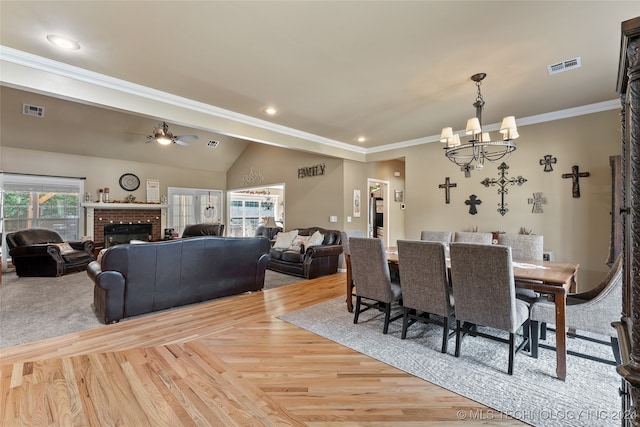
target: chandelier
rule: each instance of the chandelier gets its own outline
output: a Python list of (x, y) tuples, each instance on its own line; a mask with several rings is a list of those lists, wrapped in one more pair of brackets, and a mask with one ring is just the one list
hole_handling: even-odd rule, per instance
[(471, 76), (471, 80), (475, 82), (477, 87), (477, 98), (473, 105), (476, 109), (476, 117), (469, 119), (466, 126), (466, 135), (472, 135), (467, 143), (461, 143), (459, 135), (450, 127), (443, 128), (440, 141), (447, 144), (445, 148), (445, 154), (448, 159), (457, 165), (465, 172), (465, 176), (469, 178), (471, 169), (480, 170), (484, 167), (484, 161), (488, 160), (492, 162), (500, 160), (515, 150), (516, 146), (514, 140), (519, 137), (514, 116), (504, 117), (500, 128), (501, 140), (492, 141), (489, 133), (482, 130), (482, 112), (485, 102), (482, 96), (480, 87), (483, 79), (486, 77), (486, 73), (479, 73)]

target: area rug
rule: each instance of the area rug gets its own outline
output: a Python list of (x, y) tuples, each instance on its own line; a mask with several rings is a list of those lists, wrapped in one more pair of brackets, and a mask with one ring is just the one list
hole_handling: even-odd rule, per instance
[[(93, 283), (84, 270), (59, 277), (44, 278), (40, 277), (17, 277), (15, 273), (4, 273), (0, 287), (0, 348), (8, 347), (103, 326), (93, 311)], [(306, 279), (267, 270), (265, 274), (265, 290), (300, 282)]]
[[(382, 335), (383, 315), (371, 310), (361, 314), (358, 325), (353, 325), (353, 314), (348, 312), (342, 297), (299, 310), (278, 317), (283, 320), (326, 338), (508, 415), (535, 426), (620, 426), (620, 402), (618, 391), (621, 381), (613, 366), (569, 355), (566, 381), (555, 378), (555, 351), (540, 348), (539, 359), (532, 359), (526, 351), (516, 354), (513, 376), (507, 375), (508, 345), (482, 338), (468, 336), (463, 339), (460, 358), (455, 358), (455, 336), (450, 338), (448, 353), (440, 353), (442, 327), (420, 323), (410, 326), (406, 340), (400, 339), (402, 319), (392, 322), (387, 335)], [(613, 360), (611, 347), (571, 337), (568, 341), (569, 349)], [(545, 344), (554, 345), (554, 332), (549, 332)]]

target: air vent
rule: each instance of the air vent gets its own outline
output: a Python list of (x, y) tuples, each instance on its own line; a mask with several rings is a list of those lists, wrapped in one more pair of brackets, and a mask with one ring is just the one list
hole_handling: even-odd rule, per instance
[(23, 104), (23, 114), (36, 117), (44, 117), (44, 108), (42, 107), (27, 104)]
[(581, 57), (577, 57), (567, 60), (553, 64), (547, 66), (548, 72), (551, 75), (581, 67)]
[(214, 148), (215, 148), (219, 145), (220, 141), (214, 140), (210, 140), (207, 142), (207, 146)]

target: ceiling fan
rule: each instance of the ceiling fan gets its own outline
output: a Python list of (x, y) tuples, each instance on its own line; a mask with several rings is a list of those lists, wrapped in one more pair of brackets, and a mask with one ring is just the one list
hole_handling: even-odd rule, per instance
[(189, 145), (189, 143), (183, 140), (194, 140), (198, 139), (198, 135), (180, 135), (182, 136), (174, 135), (170, 132), (167, 124), (164, 121), (160, 124), (154, 128), (153, 134), (147, 136), (148, 142), (157, 142), (162, 145), (168, 145), (174, 143), (185, 146)]

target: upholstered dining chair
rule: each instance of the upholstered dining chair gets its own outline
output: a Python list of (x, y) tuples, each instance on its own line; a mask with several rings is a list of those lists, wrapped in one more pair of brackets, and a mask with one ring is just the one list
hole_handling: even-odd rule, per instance
[(421, 236), (420, 240), (425, 241), (438, 242), (447, 243), (451, 242), (453, 233), (449, 231), (433, 231), (423, 230), (421, 232)]
[[(619, 255), (610, 269), (598, 286), (586, 292), (569, 294), (566, 301), (566, 327), (576, 330), (575, 337), (587, 339), (609, 345), (609, 343), (590, 337), (586, 337), (578, 332), (581, 331), (609, 337), (616, 364), (621, 363), (616, 330), (611, 323), (620, 321), (621, 311), (623, 271), (622, 264), (622, 255)], [(554, 303), (541, 298), (532, 305), (530, 310), (531, 326), (531, 356), (537, 359), (539, 343), (538, 339), (540, 330), (542, 338), (546, 337), (546, 324), (555, 324), (555, 307)], [(611, 364), (612, 362), (588, 355), (571, 351), (566, 351), (569, 354)]]
[[(440, 242), (400, 240), (397, 242), (399, 265), (399, 270), (402, 286), (403, 324), (401, 338), (405, 340), (408, 327), (417, 321), (441, 325), (443, 329), (441, 352), (446, 354), (451, 330), (450, 318), (453, 314), (453, 298), (449, 281), (445, 255), (445, 244)], [(431, 316), (438, 315), (440, 319)]]
[(531, 235), (508, 233), (500, 233), (498, 236), (498, 244), (512, 247), (512, 255), (515, 260), (543, 260), (543, 255), (544, 251), (543, 246), (543, 235)]
[[(544, 252), (543, 245), (543, 235), (530, 235), (507, 233), (502, 233), (498, 235), (498, 244), (512, 247), (512, 257), (517, 260), (531, 260), (542, 261)], [(531, 304), (541, 295), (532, 290), (523, 288), (516, 288), (516, 297)]]
[(392, 304), (401, 301), (402, 294), (399, 282), (391, 279), (386, 253), (383, 240), (377, 238), (351, 237), (349, 241), (351, 256), (351, 270), (356, 293), (356, 304), (354, 312), (354, 324), (358, 324), (359, 314), (372, 308), (383, 311), (385, 315), (383, 334), (387, 333), (390, 322), (401, 318), (402, 314), (391, 317)]
[(364, 233), (361, 231), (356, 230), (352, 231), (341, 231), (341, 242), (343, 250), (346, 272), (346, 293), (347, 297), (346, 302), (348, 311), (351, 312), (353, 311), (352, 295), (353, 295), (353, 283), (351, 269), (351, 257), (349, 241), (349, 237), (364, 237)]
[[(459, 358), (463, 334), (487, 338), (509, 344), (508, 374), (512, 376), (515, 356), (528, 342), (529, 332), (529, 308), (527, 303), (516, 298), (511, 249), (507, 246), (497, 245), (484, 245), (473, 243), (460, 243), (452, 242), (450, 246), (451, 266), (451, 279), (455, 301), (456, 331), (456, 345), (455, 356)], [(479, 325), (508, 332), (509, 339), (478, 330)], [(516, 333), (522, 326), (524, 339), (516, 348)]]
[(453, 242), (475, 243), (486, 244), (491, 244), (493, 239), (493, 233), (473, 232), (455, 232)]

